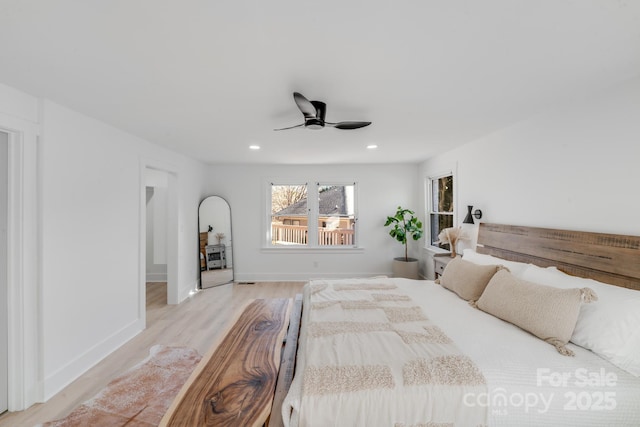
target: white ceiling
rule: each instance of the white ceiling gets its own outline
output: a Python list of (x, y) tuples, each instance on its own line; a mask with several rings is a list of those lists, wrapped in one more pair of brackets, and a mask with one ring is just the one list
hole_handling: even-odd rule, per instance
[[(640, 75), (640, 0), (619, 0), (327, 0), (323, 1), (289, 0), (0, 0), (0, 81), (34, 95), (47, 98), (146, 139), (207, 162), (302, 164), (415, 162), (500, 129), (563, 102), (590, 94)], [(291, 96), (294, 90), (327, 103), (327, 121), (366, 120), (374, 123), (366, 128), (348, 131), (329, 128), (317, 131), (302, 128), (278, 132), (272, 130), (304, 122)], [(371, 142), (380, 145), (376, 151), (364, 149)], [(249, 144), (261, 145), (261, 151), (249, 151)]]

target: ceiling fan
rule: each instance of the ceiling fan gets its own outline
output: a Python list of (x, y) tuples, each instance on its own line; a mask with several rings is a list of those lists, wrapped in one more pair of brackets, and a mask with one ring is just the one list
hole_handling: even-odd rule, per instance
[(325, 127), (325, 125), (345, 130), (362, 128), (371, 124), (371, 122), (359, 121), (345, 121), (334, 123), (325, 121), (326, 105), (324, 102), (316, 101), (310, 101), (300, 93), (294, 92), (293, 94), (294, 100), (300, 110), (304, 116), (305, 122), (301, 124), (285, 128), (273, 129), (277, 131), (303, 127), (310, 129), (321, 129)]

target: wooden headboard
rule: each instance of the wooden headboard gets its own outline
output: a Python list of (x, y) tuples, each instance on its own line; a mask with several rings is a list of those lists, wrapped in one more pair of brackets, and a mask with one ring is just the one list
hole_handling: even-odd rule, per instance
[(640, 290), (640, 236), (631, 236), (507, 225), (498, 224), (480, 223), (477, 252), (496, 256), (508, 260), (531, 263), (542, 267), (556, 266), (561, 270), (572, 275), (589, 278), (614, 285)]

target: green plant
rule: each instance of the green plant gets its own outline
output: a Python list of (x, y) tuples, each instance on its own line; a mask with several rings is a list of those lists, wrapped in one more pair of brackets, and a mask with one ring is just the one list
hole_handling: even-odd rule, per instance
[(413, 240), (419, 240), (423, 234), (423, 224), (415, 217), (415, 213), (408, 209), (404, 209), (399, 205), (394, 216), (388, 216), (386, 221), (385, 226), (393, 225), (393, 228), (389, 231), (389, 235), (394, 238), (405, 246), (405, 261), (409, 261), (408, 254), (407, 236), (411, 236)]

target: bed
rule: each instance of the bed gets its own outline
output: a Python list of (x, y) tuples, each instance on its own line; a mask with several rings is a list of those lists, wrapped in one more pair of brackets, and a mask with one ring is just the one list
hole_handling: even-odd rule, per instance
[[(393, 278), (316, 280), (305, 285), (301, 327), (293, 382), (281, 408), (285, 426), (389, 426), (393, 427), (478, 426), (565, 426), (640, 425), (640, 237), (611, 235), (494, 224), (480, 224), (477, 252), (464, 252), (465, 268), (474, 263), (472, 270), (496, 268), (480, 297), (468, 302), (451, 289), (435, 282)], [(509, 292), (530, 291), (551, 294), (551, 306), (569, 295), (572, 302), (561, 310), (545, 306), (514, 310), (515, 320), (492, 309), (491, 303), (511, 309)], [(555, 334), (551, 339), (521, 321), (521, 314), (529, 309), (545, 322), (545, 327), (555, 328), (569, 318), (571, 339), (559, 344)], [(496, 283), (503, 279), (517, 285), (501, 289)], [(559, 321), (547, 310), (562, 311)], [(448, 265), (442, 279), (453, 276)]]

